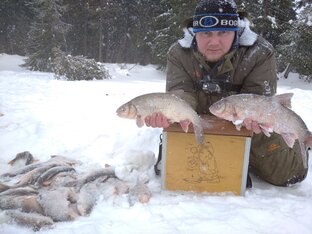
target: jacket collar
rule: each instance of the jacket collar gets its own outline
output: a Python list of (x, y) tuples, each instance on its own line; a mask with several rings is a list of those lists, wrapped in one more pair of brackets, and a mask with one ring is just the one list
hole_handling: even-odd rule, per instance
[[(238, 31), (239, 37), (239, 45), (242, 46), (253, 46), (256, 41), (258, 37), (258, 35), (250, 29), (249, 24), (250, 26), (250, 23), (248, 19), (246, 18), (239, 20), (239, 26), (240, 30)], [(195, 35), (193, 32), (192, 28), (185, 28), (183, 29), (184, 33), (184, 37), (178, 41), (181, 47), (186, 48), (191, 48), (192, 43)]]

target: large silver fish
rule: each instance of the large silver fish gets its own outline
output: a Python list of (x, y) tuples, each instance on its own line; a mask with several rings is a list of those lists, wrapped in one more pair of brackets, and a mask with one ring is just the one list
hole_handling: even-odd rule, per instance
[(288, 146), (292, 148), (296, 139), (298, 139), (300, 146), (304, 164), (307, 168), (307, 148), (312, 147), (312, 135), (304, 122), (299, 115), (290, 109), (290, 100), (293, 95), (291, 92), (270, 97), (253, 94), (239, 94), (226, 97), (210, 106), (209, 110), (213, 114), (218, 117), (231, 121), (236, 125), (242, 124), (244, 120), (251, 120), (257, 122), (265, 135), (269, 137), (271, 132), (275, 132), (281, 135)]
[(136, 119), (137, 127), (142, 127), (144, 124), (144, 120), (146, 116), (149, 116), (156, 112), (162, 113), (172, 123), (176, 122), (180, 123), (182, 129), (187, 133), (189, 125), (192, 122), (197, 142), (200, 144), (202, 144), (204, 140), (203, 131), (203, 124), (201, 119), (191, 106), (185, 101), (180, 98), (176, 95), (172, 93), (149, 93), (137, 97), (124, 104), (118, 108), (116, 112), (119, 117), (131, 119)]

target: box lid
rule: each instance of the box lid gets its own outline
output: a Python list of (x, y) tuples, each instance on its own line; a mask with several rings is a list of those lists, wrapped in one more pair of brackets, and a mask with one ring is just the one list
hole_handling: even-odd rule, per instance
[[(251, 130), (247, 130), (244, 126), (239, 130), (237, 130), (235, 126), (232, 122), (218, 118), (214, 116), (208, 115), (201, 115), (201, 118), (209, 124), (211, 125), (211, 128), (205, 128), (204, 131), (205, 134), (218, 135), (244, 136), (249, 137), (250, 137), (254, 134)], [(179, 123), (175, 123), (163, 130), (166, 132), (183, 132), (183, 131)], [(189, 133), (193, 133), (194, 132), (192, 124), (189, 127)]]

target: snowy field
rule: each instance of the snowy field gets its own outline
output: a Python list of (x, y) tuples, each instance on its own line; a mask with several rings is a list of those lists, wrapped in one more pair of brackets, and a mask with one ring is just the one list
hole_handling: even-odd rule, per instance
[[(0, 174), (11, 169), (7, 162), (20, 152), (29, 151), (38, 159), (42, 161), (48, 160), (51, 155), (61, 155), (82, 161), (84, 169), (94, 169), (109, 164), (117, 167), (119, 176), (126, 180), (133, 181), (142, 178), (148, 178), (152, 196), (148, 204), (135, 203), (132, 207), (125, 196), (114, 197), (107, 199), (100, 199), (88, 217), (80, 217), (74, 221), (57, 223), (52, 229), (44, 229), (36, 232), (42, 234), (54, 233), (63, 234), (137, 233), (201, 233), (218, 234), (222, 233), (241, 234), (312, 234), (312, 176), (310, 171), (306, 180), (299, 184), (287, 188), (275, 187), (253, 177), (253, 188), (247, 191), (244, 197), (228, 195), (213, 195), (162, 191), (160, 177), (155, 176), (153, 169), (155, 157), (158, 153), (159, 135), (162, 129), (137, 128), (134, 120), (122, 119), (116, 116), (116, 109), (122, 104), (134, 97), (144, 93), (165, 91), (165, 74), (152, 66), (142, 66), (107, 64), (112, 80), (94, 81), (69, 81), (55, 80), (52, 73), (32, 72), (17, 66), (22, 63), (22, 57), (0, 54), (0, 112), (4, 114), (0, 119)], [(298, 79), (294, 73), (289, 79), (280, 80), (278, 84), (278, 93), (293, 92), (293, 110), (299, 114), (312, 131), (312, 84), (306, 83)], [(29, 234), (34, 232), (30, 229), (13, 224), (0, 224), (0, 234)], [(308, 165), (311, 171), (311, 159)]]

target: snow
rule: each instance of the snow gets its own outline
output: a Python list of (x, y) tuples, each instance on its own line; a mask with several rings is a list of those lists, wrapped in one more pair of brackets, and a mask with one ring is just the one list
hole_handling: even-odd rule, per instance
[[(249, 234), (253, 233), (264, 234), (291, 234), (295, 233), (308, 234), (312, 233), (312, 201), (312, 177), (310, 172), (303, 182), (287, 188), (273, 186), (253, 177), (253, 188), (248, 190), (244, 196), (186, 193), (181, 193), (161, 190), (161, 182), (160, 177), (155, 176), (152, 165), (158, 152), (159, 135), (162, 129), (138, 128), (133, 120), (117, 118), (115, 111), (122, 104), (134, 97), (144, 93), (165, 91), (165, 74), (152, 66), (105, 64), (112, 76), (112, 80), (92, 81), (71, 81), (55, 80), (52, 73), (35, 72), (26, 70), (17, 65), (23, 63), (23, 57), (0, 54), (0, 112), (4, 114), (0, 119), (0, 173), (8, 171), (11, 167), (6, 163), (20, 152), (28, 150), (38, 159), (44, 161), (56, 154), (82, 161), (86, 170), (94, 170), (107, 164), (116, 166), (119, 176), (131, 182), (148, 179), (152, 195), (148, 204), (135, 203), (132, 207), (125, 195), (113, 198), (106, 196), (99, 200), (89, 217), (80, 217), (73, 221), (57, 223), (53, 229), (44, 229), (36, 232), (42, 234), (56, 233), (60, 234), (123, 233), (213, 233)], [(293, 92), (293, 108), (312, 130), (312, 85), (298, 79), (297, 74), (291, 74), (289, 79), (280, 79), (278, 85), (278, 93)], [(1, 234), (27, 234), (34, 233), (31, 229), (12, 224), (0, 224)]]
[(258, 35), (250, 29), (250, 21), (246, 18), (242, 19), (239, 19), (239, 26), (241, 29), (239, 30), (243, 30), (243, 33), (240, 35), (239, 40), (239, 44), (243, 46), (249, 46), (254, 44), (258, 37)]
[(276, 21), (276, 18), (271, 16), (267, 16), (267, 18), (271, 23), (271, 27), (274, 28), (278, 28)]

